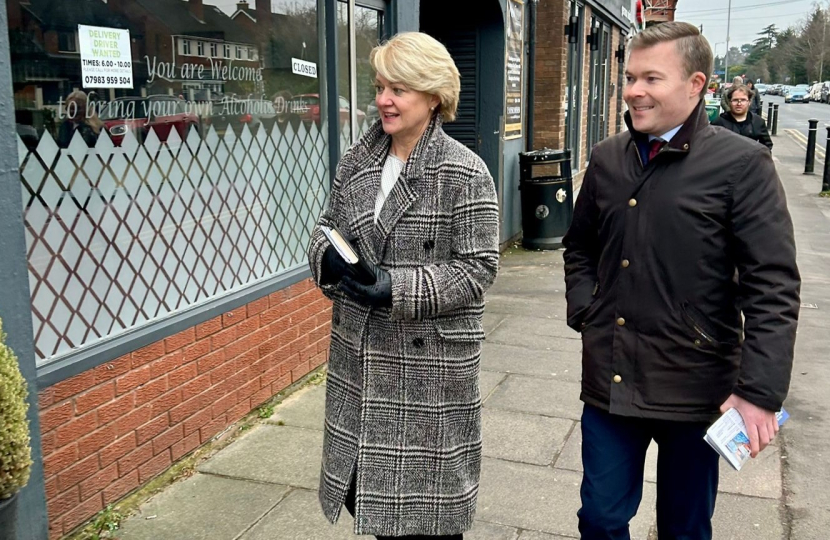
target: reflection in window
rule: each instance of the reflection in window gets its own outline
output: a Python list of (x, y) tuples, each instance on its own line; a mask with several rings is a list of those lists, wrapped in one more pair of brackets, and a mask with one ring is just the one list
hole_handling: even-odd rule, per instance
[(374, 74), (369, 61), (369, 56), (372, 49), (381, 41), (383, 34), (383, 12), (368, 8), (357, 6), (355, 12), (356, 60), (356, 77), (357, 87), (356, 91), (358, 108), (358, 137), (373, 123), (379, 119), (378, 111), (375, 102)]
[[(275, 10), (261, 8), (271, 2), (249, 2), (248, 14), (228, 7), (229, 2), (204, 0), (204, 24), (193, 26), (188, 3), (181, 0), (31, 0), (7, 0), (16, 125), (21, 150), (21, 176), (37, 358), (39, 365), (303, 265), (310, 230), (326, 201), (329, 183), (326, 135), (320, 101), (320, 79), (293, 74), (291, 58), (320, 63), (316, 0), (274, 3)], [(118, 53), (131, 61), (132, 87), (108, 73), (91, 83), (85, 79), (77, 48), (78, 25), (101, 27), (106, 32), (130, 31), (129, 49)]]
[(77, 52), (76, 37), (75, 32), (58, 32), (58, 47), (61, 52)]

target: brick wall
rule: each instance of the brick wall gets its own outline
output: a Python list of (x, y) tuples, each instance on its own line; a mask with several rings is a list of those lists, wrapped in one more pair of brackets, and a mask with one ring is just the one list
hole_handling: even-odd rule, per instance
[(205, 443), (265, 401), (327, 360), (330, 328), (331, 306), (309, 279), (42, 390), (39, 395), (45, 481), (51, 538), (60, 538), (104, 508), (169, 468), (171, 464)]
[(568, 21), (569, 9), (568, 4), (562, 0), (555, 0), (540, 3), (537, 9), (537, 29), (534, 100), (534, 147), (565, 148), (565, 110), (564, 102), (567, 85), (568, 43), (563, 30)]
[[(542, 0), (537, 8), (537, 35), (535, 69), (534, 108), (534, 146), (538, 148), (545, 146), (553, 148), (564, 148), (566, 139), (566, 106), (568, 57), (570, 49), (564, 30), (570, 14), (569, 4), (564, 0)], [(588, 155), (588, 128), (590, 116), (591, 89), (590, 85), (591, 55), (590, 47), (584, 41), (591, 31), (592, 7), (586, 5), (582, 17), (582, 35), (581, 92), (568, 98), (581, 100), (580, 139), (575, 145), (579, 150), (579, 170), (574, 173), (574, 183), (577, 188), (581, 181)], [(624, 89), (616, 83), (621, 66), (614, 56), (622, 36), (620, 29), (612, 26), (611, 32), (612, 40), (609, 82), (616, 86), (612, 96), (609, 88), (608, 131), (609, 136), (617, 133), (617, 96)]]

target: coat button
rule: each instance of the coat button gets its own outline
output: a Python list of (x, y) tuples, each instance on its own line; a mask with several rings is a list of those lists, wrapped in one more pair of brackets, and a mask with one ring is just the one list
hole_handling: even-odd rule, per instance
[(637, 200), (633, 198), (631, 199), (630, 199), (628, 203), (630, 207), (635, 207), (637, 204)]
[(619, 375), (614, 375), (613, 380), (613, 382), (618, 384), (622, 382), (622, 377)]
[(430, 250), (434, 248), (435, 247), (435, 243), (434, 240), (428, 240), (424, 242), (423, 246), (425, 250)]
[(696, 346), (700, 346), (701, 345), (701, 341), (699, 339), (695, 339), (694, 342), (694, 343)]
[(628, 268), (630, 264), (630, 261), (627, 259), (623, 259), (621, 263), (622, 268)]
[(619, 317), (616, 322), (620, 326), (624, 326), (626, 323), (625, 319), (623, 317)]
[(340, 323), (340, 319), (339, 315), (335, 315), (332, 319), (332, 323), (335, 325), (339, 325)]
[(424, 341), (422, 338), (418, 337), (418, 338), (413, 339), (412, 344), (415, 348), (420, 348), (424, 346)]

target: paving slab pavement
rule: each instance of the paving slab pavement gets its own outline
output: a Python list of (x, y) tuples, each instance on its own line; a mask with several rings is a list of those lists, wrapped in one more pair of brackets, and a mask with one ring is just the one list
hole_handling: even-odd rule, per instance
[[(499, 279), (488, 294), (484, 323), (486, 332), (480, 381), (483, 404), (484, 457), (477, 521), (465, 540), (558, 540), (578, 537), (575, 513), (579, 505), (578, 489), (581, 480), (579, 379), (581, 346), (577, 334), (566, 328), (562, 252), (531, 252), (513, 249), (504, 255)], [(830, 400), (825, 389), (830, 387), (830, 369), (825, 358), (830, 346), (830, 273), (830, 200), (819, 199), (809, 191), (818, 178), (796, 176), (796, 156), (781, 136), (776, 139), (777, 164), (787, 192), (796, 228), (800, 265), (804, 279), (803, 301), (818, 304), (818, 309), (802, 309), (791, 397), (786, 404), (793, 416), (774, 445), (738, 474), (723, 464), (714, 528), (716, 540), (744, 539), (763, 540), (826, 540), (830, 524), (830, 468), (826, 467), (830, 437)], [(311, 386), (293, 394), (275, 409), (274, 416), (198, 467), (195, 475), (171, 486), (143, 505), (139, 514), (124, 521), (120, 540), (227, 538), (245, 540), (336, 540), (353, 538), (351, 517), (346, 513), (335, 527), (322, 518), (316, 496), (323, 418), (324, 386)], [(654, 517), (657, 448), (652, 445), (647, 458), (643, 504), (631, 527), (633, 537), (655, 540)]]

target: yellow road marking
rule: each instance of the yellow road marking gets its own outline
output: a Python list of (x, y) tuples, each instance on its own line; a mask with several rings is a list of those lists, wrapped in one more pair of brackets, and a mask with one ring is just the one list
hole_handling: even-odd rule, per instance
[[(795, 129), (785, 129), (784, 132), (788, 135), (801, 147), (806, 151), (807, 147), (808, 138), (804, 134), (799, 131)], [(823, 161), (826, 157), (825, 151), (820, 147), (817, 140), (815, 151), (816, 151), (816, 157)]]

